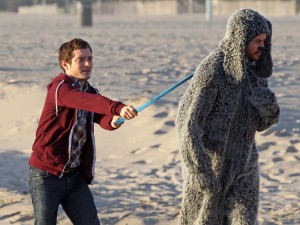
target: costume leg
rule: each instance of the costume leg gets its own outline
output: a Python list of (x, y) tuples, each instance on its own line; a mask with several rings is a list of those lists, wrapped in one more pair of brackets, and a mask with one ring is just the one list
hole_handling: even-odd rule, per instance
[(229, 224), (236, 225), (257, 225), (257, 216), (259, 196), (259, 175), (256, 167), (251, 173), (247, 175), (236, 181), (235, 185), (233, 187), (230, 191), (227, 200), (228, 200), (229, 212), (228, 218), (229, 220)]
[(180, 220), (179, 225), (211, 225), (222, 224), (222, 216), (223, 206), (221, 200), (222, 193), (208, 193), (202, 192), (194, 188), (194, 185), (191, 183), (186, 183), (185, 185), (181, 212), (180, 216)]
[(182, 205), (180, 215), (179, 224), (182, 225), (190, 225), (194, 224), (194, 221), (196, 221), (197, 217), (199, 214), (203, 199), (203, 197), (202, 193), (198, 193), (196, 194), (192, 192), (188, 191), (185, 191), (183, 195)]

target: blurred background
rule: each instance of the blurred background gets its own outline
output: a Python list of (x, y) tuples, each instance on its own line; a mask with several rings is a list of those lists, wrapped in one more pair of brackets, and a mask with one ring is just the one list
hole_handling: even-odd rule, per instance
[(212, 11), (214, 15), (228, 15), (237, 9), (246, 7), (258, 10), (264, 15), (273, 16), (289, 16), (296, 15), (300, 10), (300, 0), (0, 0), (0, 11), (8, 11), (23, 14), (43, 14), (80, 13), (84, 8), (89, 8), (93, 14), (117, 14), (162, 15), (169, 15), (191, 13), (203, 13), (208, 10)]

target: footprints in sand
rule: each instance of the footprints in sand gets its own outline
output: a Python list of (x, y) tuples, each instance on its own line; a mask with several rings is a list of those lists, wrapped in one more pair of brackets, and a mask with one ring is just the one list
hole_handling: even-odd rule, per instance
[[(165, 106), (163, 111), (156, 107), (149, 117), (149, 122), (139, 124), (139, 128), (143, 125), (145, 129), (137, 134), (133, 141), (129, 137), (126, 141), (131, 143), (125, 148), (131, 148), (127, 152), (123, 152), (118, 158), (111, 158), (99, 162), (95, 172), (97, 183), (91, 186), (98, 209), (102, 219), (102, 224), (132, 224), (136, 225), (141, 224), (163, 224), (167, 225), (169, 221), (173, 221), (177, 218), (180, 209), (182, 186), (181, 161), (176, 139), (174, 125), (175, 111), (170, 110)], [(129, 129), (131, 132), (135, 127), (134, 123), (130, 123), (134, 127)], [(137, 218), (143, 218), (142, 221), (137, 221)]]
[(165, 124), (166, 125), (171, 127), (175, 127), (175, 121), (166, 121)]
[(273, 156), (272, 161), (275, 163), (280, 162), (285, 160), (281, 157), (274, 157)]
[[(170, 129), (175, 127), (175, 121), (171, 120), (168, 120), (164, 122), (162, 128), (155, 131), (154, 134), (156, 135), (160, 135), (167, 134), (169, 130)], [(163, 119), (168, 117), (169, 116), (168, 112), (162, 112), (155, 114), (154, 117), (155, 118)]]
[(159, 148), (161, 144), (154, 144), (156, 145), (152, 145), (148, 147), (143, 147), (136, 149), (130, 152), (133, 154), (141, 154), (147, 151), (152, 149), (153, 150), (157, 149)]
[(161, 112), (156, 114), (152, 117), (157, 118), (164, 118), (168, 116), (168, 113), (166, 112)]
[(166, 134), (167, 132), (163, 130), (160, 130), (160, 129), (156, 131), (155, 130), (154, 134), (159, 135)]
[(295, 153), (300, 152), (293, 146), (289, 146), (286, 150), (287, 153)]
[(261, 185), (260, 192), (260, 213), (262, 216), (264, 221), (267, 221), (271, 224), (300, 224), (299, 212), (300, 206), (299, 200), (300, 182), (299, 163), (300, 159), (299, 155), (300, 149), (300, 140), (296, 137), (291, 137), (291, 139), (284, 138), (286, 135), (277, 135), (285, 132), (270, 132), (267, 138), (274, 141), (270, 142), (264, 142), (266, 138), (265, 135), (258, 136), (257, 141), (260, 154), (260, 181)]
[[(158, 225), (161, 224), (168, 225), (177, 218), (180, 210), (182, 187), (181, 162), (175, 132), (175, 122), (176, 110), (173, 105), (164, 104), (164, 106), (153, 105), (149, 109), (142, 112), (137, 120), (128, 121), (126, 125), (112, 135), (103, 132), (99, 138), (99, 155), (95, 173), (96, 177), (94, 184), (91, 186), (95, 201), (98, 209), (102, 224), (117, 225), (133, 224), (136, 225), (154, 224)], [(132, 99), (129, 103), (135, 106), (140, 105), (148, 99)], [(142, 222), (136, 219), (141, 218)], [(109, 140), (107, 144), (103, 142)]]
[[(97, 176), (98, 184), (92, 186), (92, 191), (94, 194), (94, 198), (102, 219), (101, 222), (104, 224), (136, 224), (136, 218), (143, 218), (143, 224), (157, 224), (162, 220), (170, 219), (171, 220), (178, 216), (181, 200), (181, 191), (176, 181), (174, 183), (174, 176), (170, 173), (168, 177), (166, 171), (165, 173), (163, 168), (155, 168), (146, 165), (141, 162), (139, 169), (137, 171), (134, 167), (122, 168), (114, 168), (112, 167), (98, 168), (96, 172)], [(178, 165), (171, 165), (170, 162), (167, 166), (172, 167), (172, 170), (177, 170)]]
[(33, 211), (31, 208), (25, 207), (30, 204), (30, 199), (28, 195), (22, 195), (15, 192), (7, 192), (7, 190), (3, 190), (1, 187), (0, 192), (0, 211), (1, 209), (0, 217), (0, 221), (5, 221), (9, 222), (6, 224), (11, 224), (20, 223), (25, 225), (26, 224), (30, 224), (30, 223), (34, 217), (33, 215)]
[(259, 151), (263, 151), (268, 150), (271, 146), (275, 146), (277, 144), (274, 142), (264, 142), (266, 143), (262, 143), (262, 144), (258, 146)]

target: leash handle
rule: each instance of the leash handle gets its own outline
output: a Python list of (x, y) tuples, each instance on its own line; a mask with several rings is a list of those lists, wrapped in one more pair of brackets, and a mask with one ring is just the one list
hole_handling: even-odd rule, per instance
[[(170, 92), (178, 87), (184, 83), (188, 80), (191, 79), (194, 74), (194, 72), (193, 72), (186, 77), (164, 91), (147, 102), (137, 108), (136, 111), (139, 112), (141, 111), (155, 102)], [(117, 124), (117, 125), (124, 122), (125, 120), (125, 118), (120, 118), (114, 123)]]

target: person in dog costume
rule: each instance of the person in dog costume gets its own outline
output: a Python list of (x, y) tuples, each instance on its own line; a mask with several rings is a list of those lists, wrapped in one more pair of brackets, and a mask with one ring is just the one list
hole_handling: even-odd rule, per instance
[(259, 197), (258, 151), (255, 144), (255, 135), (257, 131), (263, 131), (279, 121), (279, 107), (274, 93), (269, 89), (267, 78), (271, 76), (272, 72), (271, 44), (272, 30), (271, 23), (256, 11), (249, 9), (241, 9), (234, 13), (228, 21), (225, 36), (218, 48), (211, 52), (198, 66), (186, 92), (180, 101), (176, 123), (176, 128), (179, 138), (179, 146), (182, 157), (184, 183), (183, 184), (183, 197), (179, 223), (181, 225), (257, 225), (257, 216)]

